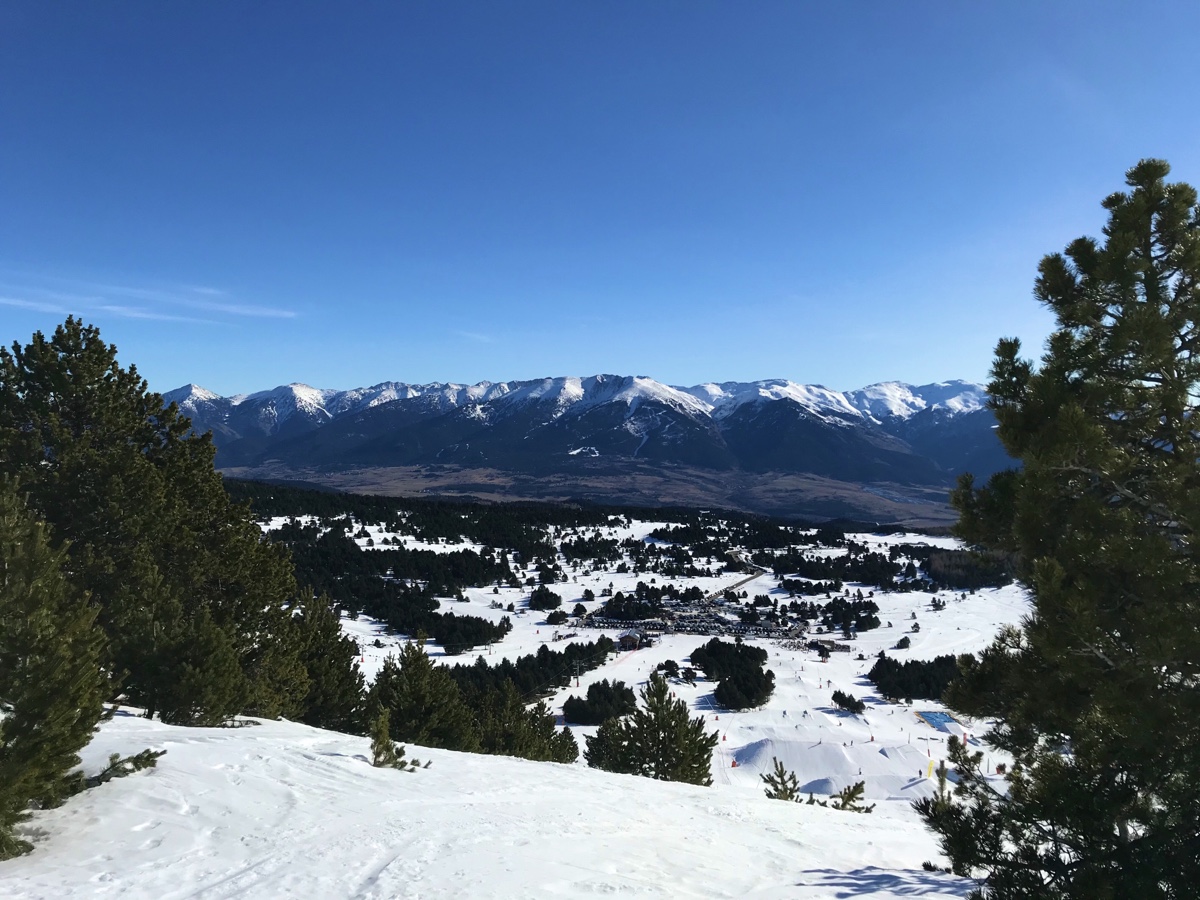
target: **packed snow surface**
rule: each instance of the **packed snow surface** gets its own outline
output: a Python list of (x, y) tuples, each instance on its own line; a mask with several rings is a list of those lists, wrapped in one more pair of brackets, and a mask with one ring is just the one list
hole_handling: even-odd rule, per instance
[(0, 865), (0, 893), (9, 898), (160, 900), (195, 898), (567, 898), (610, 894), (664, 898), (962, 897), (966, 883), (946, 875), (921, 871), (920, 861), (935, 856), (932, 838), (886, 811), (861, 815), (774, 801), (740, 792), (651, 781), (573, 766), (407, 748), (430, 767), (411, 774), (370, 767), (368, 741), (281, 721), (238, 729), (177, 729), (128, 715), (106, 725), (87, 755), (93, 769), (105, 753), (150, 746), (168, 750), (156, 769), (111, 783), (37, 818), (44, 837), (35, 854)]

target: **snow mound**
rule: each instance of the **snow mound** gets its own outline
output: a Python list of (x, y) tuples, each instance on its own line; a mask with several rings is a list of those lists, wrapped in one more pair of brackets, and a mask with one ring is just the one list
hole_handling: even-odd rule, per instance
[(823, 795), (834, 794), (859, 781), (864, 781), (864, 795), (871, 800), (913, 800), (933, 794), (933, 783), (926, 777), (928, 758), (914, 747), (886, 747), (872, 742), (850, 745), (816, 739), (798, 739), (788, 736), (771, 736), (750, 743), (738, 749), (734, 756), (739, 766), (751, 768), (761, 773), (772, 772), (775, 758), (796, 775), (802, 792)]

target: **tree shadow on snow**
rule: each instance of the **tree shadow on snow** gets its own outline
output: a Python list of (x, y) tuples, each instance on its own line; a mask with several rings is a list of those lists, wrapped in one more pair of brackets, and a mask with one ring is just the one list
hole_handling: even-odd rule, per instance
[(885, 892), (889, 895), (902, 896), (906, 895), (951, 898), (963, 898), (974, 886), (973, 882), (943, 873), (905, 870), (889, 870), (868, 867), (845, 872), (828, 869), (811, 869), (802, 873), (802, 880), (797, 883), (797, 887), (818, 887), (835, 889), (829, 896), (837, 898), (851, 898), (875, 896)]

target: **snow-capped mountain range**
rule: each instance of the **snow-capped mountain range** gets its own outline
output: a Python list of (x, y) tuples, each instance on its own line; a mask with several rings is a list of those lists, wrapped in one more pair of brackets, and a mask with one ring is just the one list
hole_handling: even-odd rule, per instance
[(418, 398), (432, 399), (443, 410), (494, 403), (553, 402), (561, 414), (606, 402), (623, 402), (633, 410), (642, 402), (663, 403), (696, 415), (724, 418), (746, 403), (779, 400), (791, 401), (809, 413), (826, 420), (863, 418), (878, 422), (895, 417), (906, 419), (923, 410), (943, 410), (954, 415), (983, 409), (987, 399), (984, 386), (964, 381), (950, 381), (918, 386), (889, 381), (846, 392), (779, 379), (750, 382), (706, 383), (690, 387), (669, 386), (649, 378), (600, 375), (588, 377), (562, 377), (520, 382), (481, 382), (470, 386), (451, 383), (411, 384), (392, 381), (352, 390), (318, 389), (297, 382), (261, 392), (223, 397), (192, 383), (164, 394), (165, 401), (177, 403), (184, 414), (207, 422), (215, 412), (227, 419), (237, 410), (249, 410), (265, 434), (277, 431), (295, 414), (317, 423), (393, 402)]
[[(256, 393), (222, 397), (193, 383), (166, 394), (200, 431), (213, 431), (219, 466), (241, 470), (271, 467), (274, 473), (383, 469), (450, 467), (556, 478), (568, 495), (571, 479), (587, 479), (591, 490), (608, 499), (629, 498), (620, 484), (635, 472), (672, 481), (681, 471), (728, 474), (743, 493), (769, 473), (813, 476), (853, 484), (880, 483), (945, 487), (964, 469), (983, 476), (1007, 465), (981, 385), (958, 380), (918, 386), (889, 381), (846, 392), (781, 379), (675, 387), (641, 376), (597, 375), (468, 385), (389, 382), (343, 391), (291, 384)], [(662, 502), (677, 502), (668, 486), (655, 495)], [(733, 505), (756, 506), (733, 497)], [(594, 487), (611, 481), (611, 490)]]

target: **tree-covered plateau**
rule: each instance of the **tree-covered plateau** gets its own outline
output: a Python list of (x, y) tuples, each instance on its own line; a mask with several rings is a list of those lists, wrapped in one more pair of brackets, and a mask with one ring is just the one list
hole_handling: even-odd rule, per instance
[(328, 595), (338, 606), (353, 617), (364, 612), (400, 634), (426, 633), (452, 655), (499, 640), (512, 629), (506, 617), (496, 624), (479, 617), (439, 612), (439, 597), (457, 594), (465, 587), (512, 581), (514, 576), (506, 561), (490, 553), (464, 549), (445, 553), (396, 547), (363, 550), (346, 532), (347, 519), (332, 519), (329, 528), (285, 526), (271, 533), (273, 540), (289, 549), (299, 579)]

